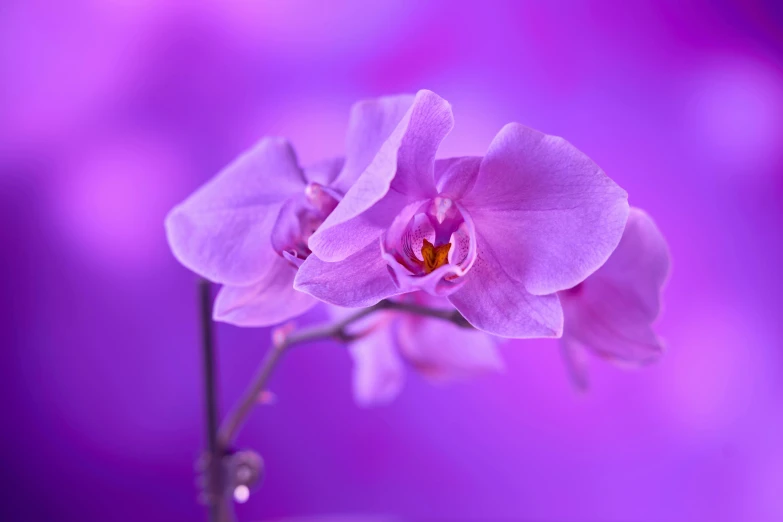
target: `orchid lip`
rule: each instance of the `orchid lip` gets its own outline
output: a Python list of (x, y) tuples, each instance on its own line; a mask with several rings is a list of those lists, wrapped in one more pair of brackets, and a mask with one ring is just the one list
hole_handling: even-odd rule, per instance
[(476, 259), (475, 231), (472, 219), (467, 212), (459, 203), (446, 198), (439, 197), (412, 208), (407, 214), (400, 215), (397, 219), (408, 219), (407, 224), (399, 221), (397, 226), (381, 238), (380, 243), (382, 257), (387, 263), (395, 283), (404, 291), (423, 290), (433, 295), (444, 296), (454, 292), (462, 286), (462, 278), (470, 270)]

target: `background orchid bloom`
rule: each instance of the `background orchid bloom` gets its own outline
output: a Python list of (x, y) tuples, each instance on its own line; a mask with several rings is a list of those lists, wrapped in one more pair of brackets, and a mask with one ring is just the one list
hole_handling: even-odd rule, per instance
[(317, 303), (317, 299), (293, 289), (293, 280), (299, 265), (309, 256), (308, 239), (335, 207), (340, 199), (366, 167), (412, 103), (413, 96), (395, 96), (359, 102), (352, 107), (346, 141), (346, 157), (327, 161), (305, 168), (300, 168), (293, 147), (283, 138), (264, 138), (170, 212), (166, 219), (167, 237), (173, 253), (182, 264), (207, 279), (224, 285), (215, 299), (214, 319), (242, 326), (266, 326), (281, 322), (303, 313)]
[(666, 242), (653, 221), (645, 212), (637, 208), (632, 208), (620, 243), (605, 264), (580, 284), (559, 294), (565, 315), (564, 333), (560, 342), (567, 365), (575, 383), (582, 388), (587, 384), (584, 357), (586, 349), (605, 359), (635, 365), (648, 363), (656, 360), (662, 352), (662, 343), (651, 327), (660, 312), (660, 295), (669, 272), (670, 258)]
[(573, 287), (604, 263), (619, 241), (628, 215), (627, 195), (594, 162), (563, 139), (546, 135), (515, 123), (506, 125), (494, 138), (485, 156), (434, 160), (440, 143), (453, 127), (451, 105), (431, 91), (418, 91), (415, 100), (364, 172), (315, 234), (310, 237), (309, 246), (317, 257), (310, 257), (301, 267), (295, 281), (296, 287), (325, 301), (341, 306), (364, 307), (392, 295), (419, 290), (447, 298), (474, 327), (504, 337), (556, 337), (562, 333), (562, 310), (555, 292)]
[[(451, 322), (398, 311), (389, 310), (376, 313), (352, 327), (355, 332), (363, 335), (351, 343), (349, 349), (354, 361), (353, 384), (354, 397), (358, 404), (366, 406), (388, 403), (398, 395), (404, 384), (407, 365), (434, 383), (449, 382), (493, 371), (503, 371), (504, 364), (496, 348), (497, 339), (483, 332), (458, 326)], [(429, 295), (423, 292), (415, 292), (394, 299), (413, 303), (437, 309), (454, 309), (447, 299)], [(335, 314), (342, 315), (348, 309), (337, 309)]]

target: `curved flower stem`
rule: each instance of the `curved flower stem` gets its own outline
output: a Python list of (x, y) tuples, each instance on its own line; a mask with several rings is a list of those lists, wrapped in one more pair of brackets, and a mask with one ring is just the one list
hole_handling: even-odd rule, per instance
[(273, 344), (240, 401), (225, 419), (219, 431), (218, 439), (220, 447), (224, 450), (230, 447), (249, 414), (257, 403), (281, 357), (290, 347), (307, 342), (329, 339), (347, 342), (356, 338), (347, 331), (348, 326), (378, 311), (389, 310), (443, 320), (464, 328), (473, 328), (458, 311), (429, 308), (412, 303), (396, 302), (388, 300), (383, 300), (373, 306), (359, 310), (353, 314), (333, 324), (314, 327), (285, 334), (275, 335)]

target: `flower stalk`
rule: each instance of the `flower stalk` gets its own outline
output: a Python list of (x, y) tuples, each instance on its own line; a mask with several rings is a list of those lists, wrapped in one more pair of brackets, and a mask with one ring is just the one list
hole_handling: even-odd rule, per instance
[(379, 311), (392, 311), (442, 320), (467, 329), (473, 328), (457, 310), (438, 309), (407, 302), (398, 302), (385, 299), (372, 306), (360, 309), (347, 317), (334, 323), (294, 331), (292, 322), (274, 331), (272, 345), (259, 367), (253, 379), (236, 405), (226, 417), (218, 429), (217, 393), (214, 337), (212, 315), (212, 300), (209, 280), (199, 280), (199, 306), (201, 323), (205, 394), (208, 456), (206, 470), (206, 499), (209, 506), (210, 522), (227, 522), (235, 520), (224, 478), (222, 466), (224, 458), (228, 454), (238, 434), (254, 407), (258, 403), (283, 355), (292, 347), (309, 342), (331, 339), (341, 342), (349, 342), (360, 336), (349, 331), (351, 325)]
[(435, 309), (411, 303), (397, 302), (386, 299), (372, 306), (361, 309), (336, 323), (317, 326), (297, 331), (287, 331), (285, 327), (277, 331), (273, 338), (273, 344), (258, 369), (253, 379), (235, 408), (229, 413), (220, 428), (218, 440), (221, 447), (228, 448), (234, 441), (243, 424), (264, 391), (275, 369), (285, 352), (297, 345), (309, 342), (330, 339), (342, 342), (349, 342), (356, 337), (347, 330), (350, 326), (358, 321), (379, 311), (395, 311), (448, 321), (462, 328), (473, 328), (457, 310)]
[(224, 489), (222, 463), (226, 448), (218, 442), (218, 419), (215, 347), (212, 317), (212, 307), (211, 286), (208, 280), (200, 280), (198, 284), (199, 311), (201, 331), (205, 398), (208, 457), (205, 461), (206, 467), (206, 495), (205, 499), (209, 507), (209, 522), (229, 522), (234, 520), (233, 511), (229, 501), (223, 493)]

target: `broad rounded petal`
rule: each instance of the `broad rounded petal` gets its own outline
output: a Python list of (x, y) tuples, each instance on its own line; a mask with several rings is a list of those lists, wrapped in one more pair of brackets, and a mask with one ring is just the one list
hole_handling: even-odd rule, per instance
[(562, 334), (563, 322), (563, 313), (557, 295), (538, 296), (528, 292), (523, 284), (513, 279), (499, 262), (496, 255), (481, 234), (477, 232), (477, 257), (471, 269), (464, 277), (465, 281), (462, 287), (447, 298), (472, 325), (480, 330), (502, 337), (519, 338), (558, 337)]
[(356, 402), (363, 407), (388, 403), (398, 395), (404, 383), (405, 377), (405, 370), (394, 341), (394, 332), (396, 319), (392, 318), (391, 314), (379, 314), (373, 332), (353, 342), (349, 347), (354, 362), (353, 379), (353, 391)]
[[(370, 244), (377, 244), (377, 240), (390, 225), (394, 219), (409, 203), (407, 198), (396, 192), (390, 192), (378, 202), (365, 212), (353, 219), (329, 228), (327, 232), (322, 234), (330, 216), (325, 221), (309, 239), (308, 246), (319, 258), (329, 261), (340, 261), (353, 254)], [(341, 206), (338, 204), (336, 211)]]
[[(400, 317), (398, 340), (400, 352), (413, 367), (426, 376), (433, 379), (446, 379), (461, 378), (489, 371), (501, 371), (505, 366), (490, 335), (476, 330), (463, 328), (448, 322), (412, 315), (405, 315)], [(441, 298), (443, 305), (429, 305), (435, 308), (448, 309), (452, 307), (446, 298)]]
[(309, 295), (294, 290), (293, 281), (297, 270), (280, 256), (264, 279), (253, 285), (243, 287), (223, 286), (216, 297), (213, 316), (215, 320), (248, 327), (264, 327), (286, 321), (304, 313), (319, 302)]
[(479, 169), (482, 159), (481, 157), (456, 157), (458, 158), (440, 159), (435, 161), (435, 177), (437, 190), (439, 195), (457, 200), (470, 191), (475, 183), (478, 176)]
[(444, 100), (430, 91), (423, 90), (418, 92), (412, 104), (388, 138), (374, 155), (372, 160), (346, 193), (340, 203), (310, 240), (310, 249), (323, 260), (340, 261), (360, 249), (359, 241), (345, 243), (344, 238), (352, 235), (354, 228), (361, 230), (363, 238), (379, 236), (385, 226), (394, 216), (385, 208), (368, 221), (367, 217), (356, 219), (379, 202), (393, 189), (394, 201), (382, 203), (387, 207), (392, 204), (400, 208), (411, 201), (435, 196), (434, 173), (434, 158), (440, 143), (453, 127), (453, 117), (450, 105)]
[(643, 363), (653, 361), (662, 353), (663, 345), (651, 327), (660, 310), (660, 294), (667, 277), (670, 263), (666, 242), (651, 219), (640, 209), (632, 209), (622, 240), (608, 261), (597, 271), (578, 286), (560, 293), (566, 319), (566, 332), (600, 355), (611, 359), (634, 363)]
[(169, 213), (165, 222), (168, 241), (175, 256), (183, 265), (206, 278), (219, 283), (242, 286), (254, 283), (263, 277), (276, 256), (270, 244), (270, 235), (281, 206), (288, 197), (303, 190), (305, 181), (291, 146), (286, 140), (279, 138), (264, 138), (252, 149), (241, 156)]
[(321, 161), (315, 164), (309, 166), (304, 169), (304, 174), (308, 183), (318, 183), (324, 186), (329, 186), (334, 182), (340, 173), (345, 163), (345, 158), (341, 157), (337, 157)]
[(379, 243), (373, 242), (355, 254), (341, 261), (332, 263), (323, 261), (311, 254), (299, 268), (293, 286), (298, 290), (309, 294), (327, 303), (345, 307), (364, 307), (373, 305), (385, 298), (402, 293), (394, 284), (380, 252)]
[(344, 167), (334, 184), (334, 188), (346, 193), (366, 168), (370, 165), (386, 139), (388, 139), (414, 103), (415, 95), (404, 94), (359, 101), (353, 105), (350, 112), (348, 128), (346, 136), (346, 159)]
[(494, 139), (481, 165), (477, 181), (463, 203), (473, 217), (477, 228), (485, 237), (510, 277), (520, 282), (531, 294), (544, 295), (572, 287), (583, 280), (605, 262), (620, 240), (628, 215), (627, 194), (617, 185), (590, 159), (562, 138), (550, 136), (518, 124), (509, 124), (504, 127)]

